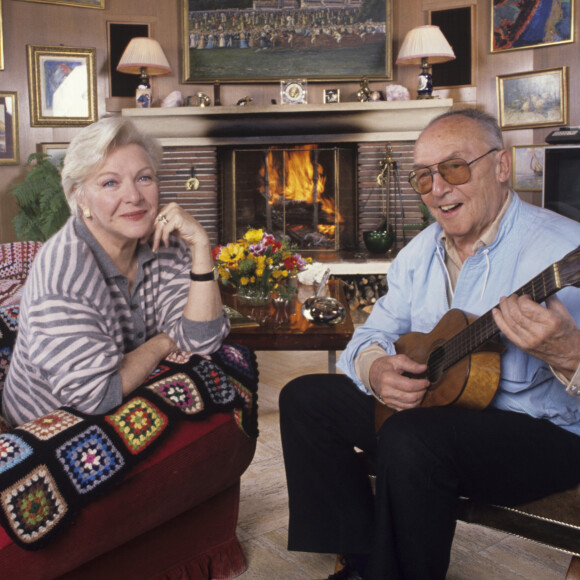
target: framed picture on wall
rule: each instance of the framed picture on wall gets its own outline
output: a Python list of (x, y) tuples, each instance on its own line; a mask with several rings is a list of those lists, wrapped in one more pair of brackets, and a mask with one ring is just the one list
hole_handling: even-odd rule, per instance
[(541, 191), (543, 184), (544, 158), (545, 146), (526, 145), (524, 146), (513, 146), (512, 149), (512, 186), (515, 191)]
[(439, 27), (445, 37), (451, 45), (455, 54), (456, 58), (450, 61), (432, 65), (433, 86), (440, 87), (452, 87), (469, 86), (473, 84), (473, 71), (476, 63), (473, 39), (475, 35), (475, 6), (466, 6), (441, 10), (432, 10), (429, 14), (430, 23)]
[(275, 10), (264, 7), (255, 8), (253, 0), (222, 0), (216, 10), (214, 1), (206, 0), (180, 0), (182, 4), (183, 83), (228, 82), (274, 82), (286, 78), (306, 78), (310, 81), (360, 79), (388, 80), (392, 79), (392, 0), (378, 0), (362, 3), (356, 2), (325, 6), (319, 10), (307, 8), (285, 7)]
[(97, 120), (97, 103), (95, 61), (96, 49), (89, 48), (50, 47), (27, 45), (31, 126), (80, 126), (89, 124)]
[(491, 52), (541, 47), (574, 42), (574, 37), (574, 0), (563, 0), (548, 3), (541, 0), (491, 0)]
[(139, 37), (149, 37), (150, 33), (149, 24), (145, 23), (113, 22), (107, 22), (108, 44), (110, 92), (110, 97), (135, 97), (136, 88), (139, 81), (139, 77), (134, 75), (118, 72), (116, 68), (126, 47), (132, 38)]
[(105, 7), (105, 0), (22, 0), (29, 2), (43, 3), (63, 5), (89, 8), (104, 9)]
[(19, 146), (18, 111), (17, 92), (4, 92), (0, 91), (0, 165), (14, 165), (20, 163)]
[(567, 67), (562, 67), (531, 72), (496, 76), (496, 82), (499, 124), (502, 129), (512, 129), (533, 128), (566, 125), (568, 114), (567, 91)]
[(2, 0), (0, 0), (0, 70), (4, 70), (4, 52), (3, 43), (4, 45), (3, 38), (3, 17)]
[(67, 143), (59, 143), (46, 142), (42, 143), (37, 143), (37, 152), (42, 153), (47, 155), (50, 162), (58, 168), (60, 169), (63, 161), (69, 144)]

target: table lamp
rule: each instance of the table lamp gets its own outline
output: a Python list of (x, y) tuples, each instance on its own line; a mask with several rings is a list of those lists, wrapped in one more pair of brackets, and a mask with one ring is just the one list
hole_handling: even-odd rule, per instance
[(117, 66), (117, 70), (124, 73), (140, 75), (139, 83), (136, 90), (136, 106), (139, 108), (146, 108), (151, 107), (152, 101), (152, 91), (149, 76), (159, 76), (171, 73), (171, 68), (158, 41), (147, 37), (136, 37), (131, 40), (127, 46)]
[(420, 64), (422, 69), (418, 77), (418, 99), (432, 98), (432, 77), (429, 71), (430, 64), (445, 62), (456, 58), (452, 48), (438, 26), (432, 25), (424, 25), (412, 29), (406, 34), (395, 64), (406, 65), (415, 65)]

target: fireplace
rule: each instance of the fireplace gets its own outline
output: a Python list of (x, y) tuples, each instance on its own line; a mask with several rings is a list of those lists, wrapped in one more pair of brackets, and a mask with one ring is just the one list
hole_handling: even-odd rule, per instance
[[(164, 149), (163, 163), (159, 174), (161, 203), (177, 202), (198, 219), (206, 229), (212, 243), (227, 243), (239, 237), (248, 226), (261, 227), (288, 236), (308, 250), (318, 243), (317, 253), (342, 262), (346, 250), (355, 249), (353, 260), (360, 262), (373, 258), (364, 247), (361, 233), (378, 227), (384, 220), (384, 192), (377, 181), (387, 146), (391, 148), (401, 176), (401, 187), (398, 193), (392, 188), (388, 197), (388, 220), (396, 232), (395, 250), (401, 248), (421, 228), (420, 196), (413, 191), (405, 177), (412, 168), (413, 145), (420, 132), (432, 118), (452, 108), (452, 99), (389, 102), (254, 106), (242, 107), (237, 106), (124, 109), (122, 115), (131, 118), (140, 129), (160, 139)], [(316, 201), (298, 201), (287, 195), (274, 197), (273, 190), (287, 189), (286, 168), (295, 149), (308, 156), (313, 167), (322, 166), (322, 172), (311, 170), (314, 183), (310, 187), (317, 197)], [(329, 197), (335, 209), (329, 212), (321, 208)], [(230, 194), (240, 182), (244, 184), (243, 193)], [(192, 187), (190, 178), (196, 176), (199, 187)], [(275, 170), (283, 176), (271, 183)], [(273, 164), (261, 168), (270, 156)], [(323, 181), (324, 191), (318, 192)]]
[(221, 189), (222, 209), (222, 240), (232, 240), (240, 238), (249, 227), (261, 228), (279, 238), (289, 239), (301, 252), (355, 250), (357, 237), (357, 220), (356, 147), (351, 144), (303, 144), (288, 146), (242, 146), (220, 148), (219, 157), (222, 170)]

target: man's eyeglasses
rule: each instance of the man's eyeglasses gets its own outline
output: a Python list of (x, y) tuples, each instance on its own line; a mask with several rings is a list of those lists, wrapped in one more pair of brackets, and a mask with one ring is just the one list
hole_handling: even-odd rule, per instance
[[(408, 181), (416, 192), (422, 195), (425, 195), (432, 191), (433, 184), (433, 175), (439, 173), (446, 182), (452, 185), (461, 185), (467, 183), (471, 176), (470, 166), (477, 161), (491, 153), (499, 149), (494, 148), (473, 160), (468, 162), (460, 158), (453, 158), (429, 166), (423, 167), (410, 172)], [(436, 166), (437, 170), (433, 171), (431, 168)]]

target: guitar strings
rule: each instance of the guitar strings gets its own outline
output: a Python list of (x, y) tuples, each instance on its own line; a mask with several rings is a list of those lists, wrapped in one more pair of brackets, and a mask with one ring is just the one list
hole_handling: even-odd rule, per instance
[[(434, 377), (436, 381), (445, 371), (497, 334), (499, 330), (494, 321), (490, 310), (460, 331), (445, 343), (434, 350), (428, 360), (428, 377)], [(513, 294), (520, 296), (527, 294), (536, 302), (540, 303), (560, 289), (551, 266)]]

